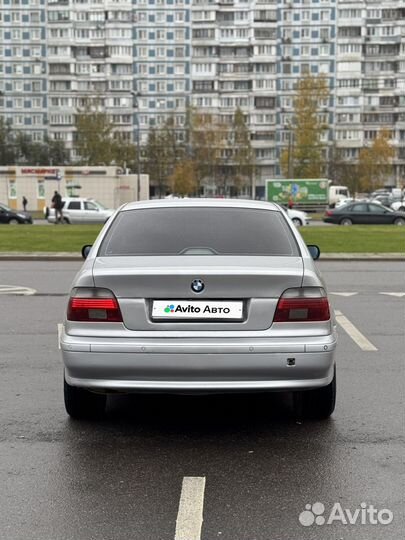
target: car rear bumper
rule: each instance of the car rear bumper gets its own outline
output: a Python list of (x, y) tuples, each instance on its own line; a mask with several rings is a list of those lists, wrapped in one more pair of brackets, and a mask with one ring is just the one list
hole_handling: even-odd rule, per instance
[(334, 352), (336, 345), (336, 335), (311, 338), (286, 340), (274, 339), (203, 339), (199, 340), (165, 339), (110, 340), (103, 338), (78, 338), (62, 333), (60, 345), (65, 369), (66, 381), (71, 385), (97, 390), (131, 392), (204, 392), (293, 390), (314, 388), (328, 385), (333, 378)]

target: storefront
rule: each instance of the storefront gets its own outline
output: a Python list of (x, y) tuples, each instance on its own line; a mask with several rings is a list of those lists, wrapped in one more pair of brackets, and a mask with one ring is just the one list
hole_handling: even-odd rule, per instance
[[(28, 201), (27, 210), (35, 211), (40, 210), (49, 205), (55, 190), (59, 191), (62, 196), (76, 196), (93, 198), (110, 208), (116, 208), (126, 202), (137, 200), (138, 189), (137, 182), (137, 175), (123, 174), (122, 170), (114, 166), (106, 167), (17, 167), (0, 167), (0, 202), (4, 203), (14, 209), (21, 209), (23, 195)], [(149, 199), (149, 175), (141, 175), (140, 200)]]

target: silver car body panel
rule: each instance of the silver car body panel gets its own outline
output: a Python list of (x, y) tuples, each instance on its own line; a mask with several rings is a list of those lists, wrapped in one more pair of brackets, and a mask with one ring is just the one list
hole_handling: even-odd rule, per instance
[[(301, 257), (215, 256), (180, 256), (96, 257), (102, 240), (119, 211), (131, 211), (137, 208), (185, 206), (227, 206), (282, 211), (277, 205), (252, 201), (192, 199), (174, 199), (127, 204), (119, 210), (103, 228), (83, 266), (75, 278), (72, 287), (104, 287), (112, 290), (117, 297), (123, 317), (123, 323), (102, 323), (65, 321), (60, 343), (66, 371), (66, 379), (69, 384), (97, 390), (116, 391), (154, 391), (159, 392), (277, 390), (314, 388), (328, 384), (333, 378), (334, 352), (337, 340), (336, 325), (331, 309), (332, 320), (323, 322), (272, 323), (278, 300), (285, 289), (299, 287), (326, 287), (301, 236), (283, 211), (301, 253)], [(236, 299), (245, 301), (246, 317), (240, 322), (207, 321), (193, 322), (154, 321), (151, 317), (151, 302), (155, 299), (179, 300), (184, 299)], [(203, 294), (193, 293), (189, 285), (196, 277), (207, 283)]]

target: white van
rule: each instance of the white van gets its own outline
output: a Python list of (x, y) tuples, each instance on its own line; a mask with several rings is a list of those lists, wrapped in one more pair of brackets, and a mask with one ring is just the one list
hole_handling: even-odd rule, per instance
[(329, 187), (329, 205), (332, 206), (336, 205), (336, 203), (344, 199), (348, 199), (350, 198), (350, 194), (349, 190), (346, 186), (332, 185), (330, 186)]

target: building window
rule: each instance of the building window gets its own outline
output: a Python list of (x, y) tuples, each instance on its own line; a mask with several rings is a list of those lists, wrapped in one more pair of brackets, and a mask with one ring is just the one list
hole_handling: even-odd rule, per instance
[(275, 102), (275, 97), (256, 97), (254, 103), (256, 108), (274, 108), (276, 103)]
[(323, 62), (319, 64), (319, 73), (325, 74), (329, 73), (329, 63), (325, 63)]
[(193, 86), (193, 90), (196, 91), (210, 91), (214, 90), (214, 81), (207, 80), (209, 81), (194, 81)]
[(8, 198), (11, 199), (16, 199), (17, 197), (16, 183), (15, 180), (9, 180), (8, 183)]
[(185, 18), (184, 17), (184, 11), (176, 11), (175, 14), (175, 21), (178, 22), (184, 22)]
[(45, 199), (45, 181), (43, 180), (38, 180), (37, 183), (37, 198), (40, 199)]
[(14, 91), (18, 92), (22, 92), (23, 90), (23, 85), (22, 81), (14, 81), (13, 87), (14, 85)]

